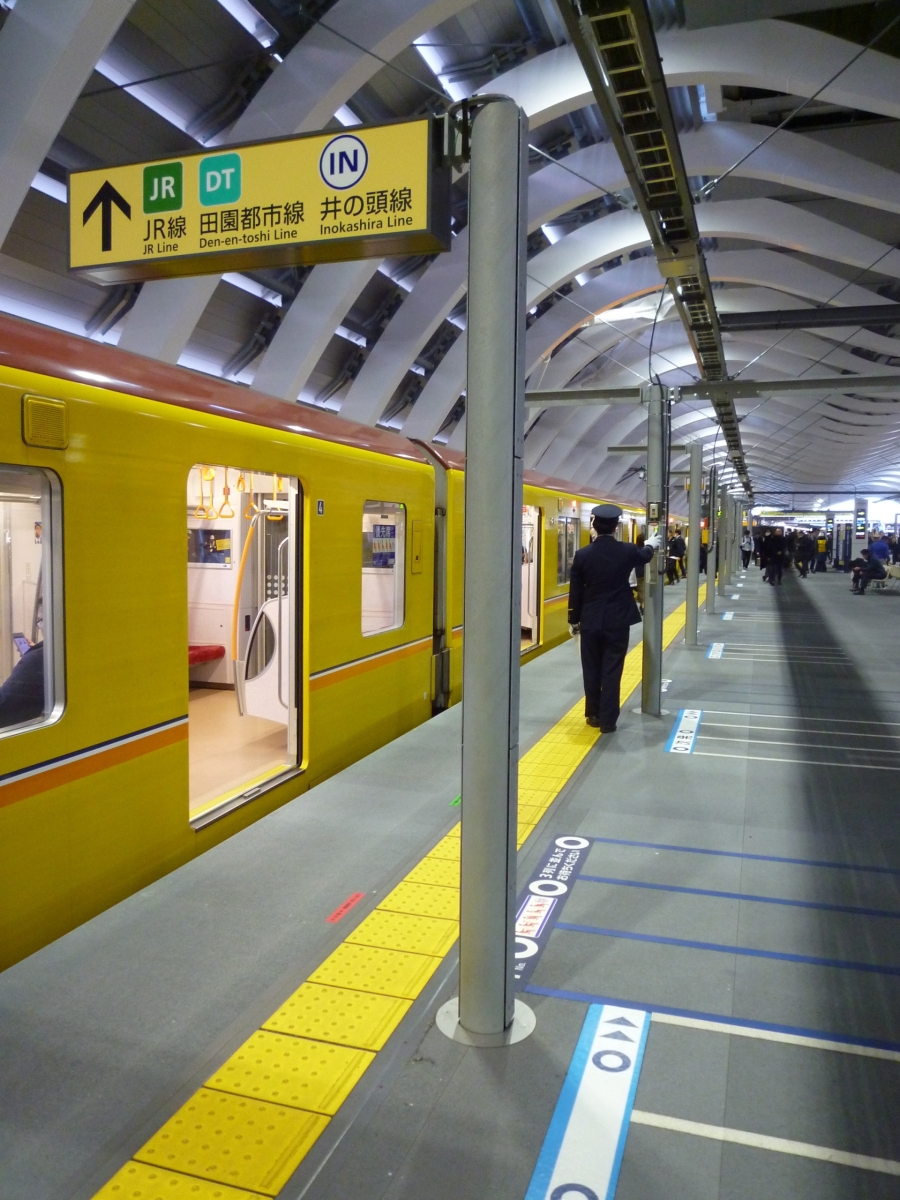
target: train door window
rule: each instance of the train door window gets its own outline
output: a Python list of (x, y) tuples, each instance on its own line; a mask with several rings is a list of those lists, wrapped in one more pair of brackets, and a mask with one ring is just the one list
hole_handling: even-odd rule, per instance
[(367, 636), (401, 627), (405, 618), (405, 550), (406, 510), (404, 504), (378, 501), (365, 501), (362, 518), (362, 550), (361, 627), (363, 635)]
[(196, 465), (189, 473), (187, 492), (187, 524), (190, 817), (196, 828), (252, 798), (297, 766), (299, 759), (300, 564), (299, 487), (297, 479), (218, 465)]
[(560, 515), (558, 519), (557, 572), (557, 581), (560, 586), (569, 582), (572, 562), (575, 554), (580, 546), (581, 523), (580, 518)]
[(36, 468), (0, 464), (0, 737), (22, 733), (58, 719), (64, 707), (62, 583), (61, 488), (55, 474)]
[(539, 644), (540, 636), (541, 574), (541, 510), (537, 507), (524, 505), (522, 511), (522, 571), (521, 594), (521, 648), (523, 652)]

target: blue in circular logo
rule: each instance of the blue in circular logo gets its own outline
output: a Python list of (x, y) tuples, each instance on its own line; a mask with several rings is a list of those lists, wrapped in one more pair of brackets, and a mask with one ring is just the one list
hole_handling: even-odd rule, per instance
[(340, 134), (327, 143), (320, 157), (319, 167), (321, 178), (328, 187), (338, 190), (346, 190), (356, 185), (365, 174), (368, 164), (368, 154), (365, 144), (356, 136), (349, 134)]

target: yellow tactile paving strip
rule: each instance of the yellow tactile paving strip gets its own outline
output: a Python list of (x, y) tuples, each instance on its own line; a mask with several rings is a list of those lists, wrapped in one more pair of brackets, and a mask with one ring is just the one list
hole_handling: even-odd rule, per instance
[[(458, 824), (434, 847), (285, 1002), (97, 1194), (94, 1200), (246, 1200), (277, 1195), (390, 1037), (454, 943), (458, 933), (460, 830)], [(585, 725), (581, 700), (519, 762), (518, 847), (522, 846), (601, 734)], [(640, 685), (642, 648), (638, 645), (626, 657), (621, 690), (626, 698)], [(672, 642), (684, 624), (684, 604), (664, 622), (664, 647)]]

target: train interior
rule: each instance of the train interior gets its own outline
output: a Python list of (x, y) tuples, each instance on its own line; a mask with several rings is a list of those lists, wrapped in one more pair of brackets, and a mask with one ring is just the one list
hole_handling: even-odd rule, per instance
[(189, 698), (190, 818), (196, 823), (255, 795), (262, 786), (298, 764), (298, 697), (296, 665), (298, 661), (298, 480), (221, 465), (197, 465), (190, 470), (187, 487), (187, 557)]
[(541, 582), (541, 509), (536, 506), (522, 505), (522, 573), (521, 596), (521, 650), (524, 652), (538, 645), (540, 640)]
[(379, 501), (365, 501), (362, 520), (362, 585), (361, 607), (363, 636), (369, 636), (403, 626), (405, 599), (405, 569), (406, 510), (403, 504)]
[[(25, 657), (33, 652), (45, 657), (43, 608), (45, 538), (50, 534), (49, 517), (50, 486), (48, 476), (41, 470), (15, 466), (0, 466), (0, 685), (4, 684)], [(43, 704), (38, 703), (36, 712), (17, 711), (13, 705), (4, 705), (0, 717), (0, 729), (22, 725), (25, 720), (44, 719), (52, 706), (48, 676), (50, 665), (49, 661), (44, 664), (45, 682)]]
[(569, 584), (572, 563), (575, 554), (580, 547), (581, 529), (581, 517), (574, 515), (574, 503), (571, 511), (561, 511), (557, 519), (557, 582), (560, 586)]

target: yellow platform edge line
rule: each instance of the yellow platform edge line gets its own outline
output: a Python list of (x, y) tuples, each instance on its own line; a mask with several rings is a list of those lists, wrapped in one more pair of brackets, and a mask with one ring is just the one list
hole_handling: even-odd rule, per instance
[[(162, 1127), (109, 1182), (96, 1193), (93, 1200), (112, 1200), (122, 1196), (124, 1188), (136, 1183), (135, 1172), (147, 1172), (162, 1134), (177, 1127), (180, 1133), (196, 1105), (215, 1094), (216, 1081), (229, 1076), (228, 1094), (236, 1101), (254, 1101), (246, 1119), (254, 1128), (243, 1129), (239, 1119), (231, 1121), (231, 1133), (245, 1141), (258, 1129), (261, 1115), (271, 1111), (273, 1124), (287, 1111), (317, 1119), (317, 1124), (278, 1148), (258, 1145), (255, 1157), (260, 1168), (269, 1167), (274, 1152), (276, 1168), (252, 1173), (251, 1192), (239, 1190), (248, 1180), (222, 1176), (228, 1173), (218, 1166), (205, 1167), (202, 1156), (192, 1158), (193, 1148), (188, 1144), (177, 1157), (182, 1170), (153, 1163), (174, 1199), (180, 1192), (179, 1179), (185, 1186), (203, 1184), (203, 1192), (190, 1191), (193, 1196), (221, 1195), (223, 1200), (248, 1196), (274, 1196), (300, 1164), (330, 1118), (301, 1107), (286, 1109), (276, 1102), (260, 1099), (255, 1076), (249, 1079), (246, 1092), (239, 1091), (241, 1068), (262, 1033), (277, 1034), (288, 1041), (304, 1042), (323, 1048), (353, 1045), (329, 1036), (327, 1021), (308, 1033), (302, 1013), (291, 1020), (290, 1027), (273, 1028), (272, 1023), (300, 999), (302, 991), (313, 986), (316, 995), (360, 996), (360, 1003), (387, 1003), (378, 1023), (378, 1041), (383, 1047), (452, 945), (447, 945), (440, 957), (417, 948), (398, 951), (396, 943), (386, 947), (363, 946), (350, 941), (364, 921), (360, 922), (311, 975), (214, 1074)], [(519, 822), (517, 848), (521, 848), (600, 737), (600, 731), (583, 725), (583, 701), (578, 701), (519, 761), (519, 791), (528, 793), (528, 820)], [(401, 977), (382, 962), (372, 968), (374, 977), (342, 984), (322, 982), (336, 971), (345, 948), (381, 956), (397, 954), (398, 967), (408, 963), (406, 992), (415, 995), (391, 996), (391, 978)], [(339, 1056), (336, 1068), (342, 1077), (334, 1079), (331, 1094), (344, 1102), (376, 1056), (357, 1049), (358, 1057), (348, 1060), (345, 1052)], [(423, 897), (437, 887), (442, 892), (458, 891), (458, 886), (422, 883), (421, 868), (437, 850), (435, 861), (443, 862), (440, 853), (448, 838), (458, 838), (460, 830), (457, 822), (389, 894), (393, 896), (407, 884), (414, 893), (424, 888)], [(642, 644), (638, 644), (627, 654), (622, 677), (622, 701), (623, 705), (641, 682)], [(681, 604), (663, 623), (663, 650), (669, 647), (685, 624), (685, 604)], [(378, 913), (384, 919), (395, 915), (380, 905), (369, 916)], [(353, 1061), (353, 1085), (347, 1086), (347, 1061)], [(435, 919), (432, 911), (410, 914)], [(700, 603), (705, 597), (705, 584), (700, 588)], [(321, 1078), (321, 1057), (315, 1062)], [(320, 1091), (327, 1087), (326, 1081), (320, 1079)], [(207, 1131), (197, 1131), (201, 1141)], [(543, 797), (535, 804), (536, 792)], [(142, 1175), (140, 1183), (151, 1182)], [(182, 1168), (190, 1160), (189, 1170)]]

